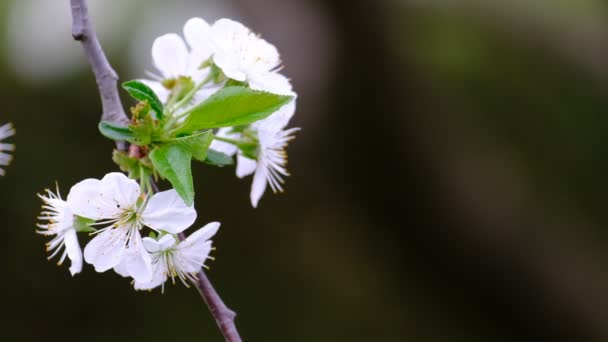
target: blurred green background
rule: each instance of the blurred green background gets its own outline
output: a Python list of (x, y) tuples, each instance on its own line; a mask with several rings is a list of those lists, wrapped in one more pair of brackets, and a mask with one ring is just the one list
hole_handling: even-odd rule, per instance
[[(251, 179), (237, 180), (233, 168), (217, 169), (200, 164), (194, 165), (200, 226), (212, 220), (222, 221), (209, 276), (229, 306), (238, 312), (237, 323), (245, 341), (602, 341), (608, 339), (608, 213), (605, 193), (608, 188), (608, 102), (608, 1), (602, 0), (450, 0), (234, 0), (114, 1), (90, 0), (93, 21), (109, 58), (123, 80), (144, 76), (152, 68), (150, 49), (156, 35), (181, 31), (184, 21), (195, 15), (210, 21), (229, 16), (245, 23), (280, 48), (287, 73), (299, 94), (298, 111), (291, 124), (303, 128), (289, 148), (291, 174), (285, 195), (266, 194), (257, 210), (251, 209), (248, 196)], [(73, 183), (116, 170), (111, 160), (112, 143), (99, 135), (96, 128), (101, 109), (96, 87), (80, 45), (71, 40), (69, 1), (0, 0), (0, 121), (16, 123), (16, 159), (0, 182), (0, 214), (4, 245), (0, 250), (1, 299), (0, 341), (124, 341), (223, 340), (195, 290), (170, 285), (164, 294), (133, 291), (128, 281), (112, 273), (98, 275), (89, 267), (75, 277), (45, 259), (44, 238), (34, 233), (40, 202), (35, 195), (58, 181), (65, 196)]]

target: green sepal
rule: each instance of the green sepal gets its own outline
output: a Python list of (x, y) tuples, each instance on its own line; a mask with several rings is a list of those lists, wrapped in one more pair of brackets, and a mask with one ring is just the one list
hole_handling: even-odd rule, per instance
[(134, 143), (139, 146), (144, 146), (149, 145), (152, 141), (156, 140), (157, 121), (153, 119), (150, 115), (146, 115), (135, 123), (129, 126), (129, 127), (133, 133), (134, 138), (133, 139)]
[(135, 99), (139, 101), (147, 102), (155, 113), (158, 119), (162, 119), (163, 115), (163, 105), (162, 103), (154, 91), (149, 87), (143, 83), (136, 80), (132, 80), (122, 84), (123, 89), (124, 89)]
[(207, 99), (190, 110), (190, 112), (182, 127), (175, 133), (179, 134), (186, 134), (205, 129), (234, 126), (246, 125), (265, 118), (293, 99), (291, 96), (278, 95), (260, 91), (256, 91), (246, 87), (238, 86), (231, 86), (221, 89)]
[(73, 227), (77, 232), (81, 232), (88, 233), (94, 232), (97, 230), (94, 228), (90, 226), (95, 223), (95, 220), (75, 215), (74, 216), (73, 223)]

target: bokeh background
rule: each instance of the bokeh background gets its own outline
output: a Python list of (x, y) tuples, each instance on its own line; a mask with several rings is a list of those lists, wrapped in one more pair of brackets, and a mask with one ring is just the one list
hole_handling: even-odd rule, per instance
[[(122, 81), (139, 77), (152, 68), (150, 49), (156, 35), (181, 31), (184, 21), (196, 15), (211, 21), (227, 16), (241, 20), (279, 48), (289, 77), (299, 94), (298, 112), (292, 124), (303, 128), (289, 148), (291, 174), (285, 195), (265, 195), (258, 210), (251, 209), (248, 198), (250, 179), (237, 180), (233, 168), (218, 169), (200, 164), (194, 165), (200, 226), (215, 219), (222, 223), (209, 276), (229, 306), (238, 312), (237, 324), (246, 341), (604, 341), (608, 339), (608, 177), (608, 82), (608, 1), (602, 0), (231, 0), (144, 0), (114, 1), (90, 0), (90, 8), (99, 37)], [(0, 182), (0, 223), (3, 243), (0, 249), (0, 341), (222, 341), (215, 324), (195, 291), (171, 285), (164, 294), (133, 291), (128, 281), (112, 273), (98, 275), (90, 267), (72, 279), (67, 269), (45, 260), (44, 238), (33, 233), (40, 203), (35, 194), (58, 182), (65, 195), (73, 183), (117, 169), (111, 161), (112, 143), (99, 135), (96, 126), (101, 110), (95, 83), (79, 44), (71, 41), (69, 0), (0, 0), (0, 122), (13, 121), (18, 129), (16, 159)]]

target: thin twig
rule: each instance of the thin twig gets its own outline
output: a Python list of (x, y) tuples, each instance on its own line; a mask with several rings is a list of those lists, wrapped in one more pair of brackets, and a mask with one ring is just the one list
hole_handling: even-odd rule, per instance
[(119, 95), (117, 85), (118, 76), (109, 63), (104, 52), (92, 27), (87, 7), (86, 0), (70, 0), (73, 20), (72, 27), (72, 35), (74, 39), (81, 42), (93, 71), (95, 76), (101, 98), (103, 111), (102, 120), (118, 124), (123, 124), (128, 122), (128, 118), (124, 111)]
[[(199, 293), (207, 305), (219, 328), (227, 342), (240, 342), (242, 341), (235, 324), (236, 313), (225, 305), (225, 304), (202, 269), (198, 272), (198, 280), (195, 285)], [(183, 233), (179, 233), (179, 238), (181, 242), (185, 239), (185, 235)]]
[[(118, 124), (123, 124), (129, 121), (125, 113), (118, 93), (117, 82), (118, 76), (109, 63), (94, 31), (90, 21), (86, 0), (70, 0), (73, 20), (72, 33), (73, 38), (81, 42), (94, 73), (101, 98), (103, 111), (102, 120)], [(198, 282), (195, 284), (199, 293), (210, 310), (227, 342), (242, 342), (234, 322), (236, 314), (226, 306), (202, 270), (198, 273)], [(152, 179), (154, 190), (158, 193), (158, 188)], [(185, 238), (184, 233), (179, 234), (180, 241)]]

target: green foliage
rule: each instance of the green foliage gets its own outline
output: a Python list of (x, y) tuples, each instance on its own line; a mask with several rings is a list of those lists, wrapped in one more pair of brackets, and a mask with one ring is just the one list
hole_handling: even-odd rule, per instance
[(218, 166), (220, 167), (234, 164), (234, 161), (232, 157), (228, 155), (218, 151), (212, 149), (208, 149), (207, 152), (206, 158), (204, 162), (210, 165)]
[(162, 177), (170, 181), (177, 192), (182, 198), (187, 205), (192, 205), (194, 200), (194, 190), (191, 169), (192, 152), (185, 144), (178, 142), (173, 142), (162, 145), (151, 152), (149, 157), (155, 168)]
[(213, 132), (210, 130), (204, 132), (198, 133), (188, 136), (172, 139), (168, 141), (171, 143), (178, 143), (182, 144), (187, 147), (190, 151), (193, 158), (200, 161), (204, 161), (207, 155), (207, 151), (210, 145), (213, 140)]
[(105, 121), (101, 121), (98, 126), (99, 130), (101, 134), (110, 139), (117, 141), (125, 141), (134, 142), (135, 137), (132, 131), (129, 127), (115, 125), (109, 122)]
[(153, 119), (150, 115), (145, 115), (135, 123), (129, 126), (134, 136), (134, 143), (139, 146), (145, 146), (150, 144), (154, 141), (158, 139), (162, 133), (157, 126), (157, 121)]
[(150, 176), (154, 174), (153, 166), (151, 162), (148, 157), (136, 158), (131, 157), (125, 152), (117, 150), (114, 150), (112, 159), (119, 167), (123, 172), (127, 172), (130, 178), (139, 180)]
[(285, 96), (252, 90), (248, 88), (240, 86), (223, 88), (203, 102), (199, 104), (191, 110), (189, 115), (182, 127), (178, 130), (178, 134), (189, 133), (204, 129), (233, 126), (249, 124), (265, 118), (277, 110), (293, 98), (290, 96)]
[(148, 103), (154, 112), (155, 112), (158, 119), (162, 119), (163, 115), (163, 107), (162, 103), (152, 89), (146, 85), (136, 80), (132, 80), (122, 84), (123, 89), (125, 89), (134, 99)]

